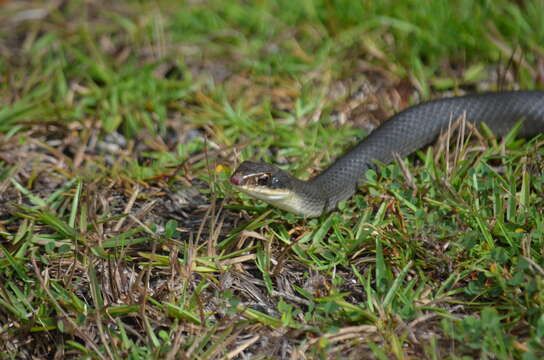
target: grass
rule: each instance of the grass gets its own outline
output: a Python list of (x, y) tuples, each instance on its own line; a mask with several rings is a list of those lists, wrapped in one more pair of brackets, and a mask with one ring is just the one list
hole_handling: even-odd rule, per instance
[(326, 1), (152, 1), (129, 2), (83, 1), (49, 2), (29, 1), (0, 1), (0, 357), (4, 358), (133, 358), (201, 359), (224, 358), (535, 359), (544, 357), (544, 214), (543, 137), (497, 139), (484, 130), (472, 132), (469, 139), (447, 138), (399, 163), (382, 166), (340, 210), (316, 219), (305, 219), (272, 208), (234, 192), (225, 180), (237, 163), (248, 158), (271, 161), (305, 178), (313, 175), (363, 136), (369, 125), (379, 123), (401, 108), (428, 98), (490, 89), (543, 88), (542, 1)]

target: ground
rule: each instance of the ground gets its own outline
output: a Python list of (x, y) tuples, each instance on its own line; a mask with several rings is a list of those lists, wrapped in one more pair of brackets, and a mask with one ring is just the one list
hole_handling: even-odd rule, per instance
[(544, 87), (543, 1), (385, 1), (318, 0), (206, 1), (2, 0), (0, 6), (0, 355), (5, 359), (116, 358), (147, 359), (283, 358), (456, 359), (535, 359), (544, 358), (544, 137), (498, 139), (484, 129), (465, 129), (469, 136), (448, 135), (408, 158), (380, 167), (339, 210), (313, 220), (276, 210), (236, 192), (226, 181), (237, 164), (246, 159), (270, 161), (304, 178), (311, 177), (395, 112), (424, 100), (479, 91)]

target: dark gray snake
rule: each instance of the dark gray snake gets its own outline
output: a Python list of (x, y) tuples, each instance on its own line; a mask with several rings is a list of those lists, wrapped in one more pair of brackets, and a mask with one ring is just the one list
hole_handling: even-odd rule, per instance
[(315, 178), (307, 181), (300, 180), (271, 164), (245, 161), (241, 164), (231, 177), (230, 182), (241, 191), (283, 209), (307, 216), (317, 216), (335, 208), (339, 202), (347, 199), (355, 192), (358, 182), (375, 161), (389, 164), (394, 158), (394, 154), (404, 157), (431, 142), (452, 123), (461, 116), (465, 115), (467, 121), (476, 124), (483, 122), (496, 134), (500, 136), (505, 135), (517, 121), (522, 120), (519, 136), (528, 137), (544, 132), (544, 91), (506, 91), (447, 98), (426, 102), (401, 111), (389, 119)]

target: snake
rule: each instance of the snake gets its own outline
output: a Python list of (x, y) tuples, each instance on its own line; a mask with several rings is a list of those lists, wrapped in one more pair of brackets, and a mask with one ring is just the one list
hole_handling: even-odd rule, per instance
[(544, 132), (544, 91), (527, 90), (476, 93), (469, 95), (448, 97), (424, 102), (410, 107), (397, 113), (384, 122), (357, 144), (347, 151), (322, 172), (308, 180), (302, 180), (272, 164), (263, 162), (245, 161), (240, 164), (229, 179), (231, 184), (240, 191), (281, 209), (307, 217), (316, 217), (335, 209), (339, 202), (349, 199), (366, 178), (368, 170), (375, 168), (377, 163), (389, 164), (398, 156), (402, 158), (429, 144), (450, 127), (455, 120), (461, 118), (475, 125), (485, 124), (497, 136), (505, 136), (516, 124), (520, 123), (517, 137), (531, 137)]

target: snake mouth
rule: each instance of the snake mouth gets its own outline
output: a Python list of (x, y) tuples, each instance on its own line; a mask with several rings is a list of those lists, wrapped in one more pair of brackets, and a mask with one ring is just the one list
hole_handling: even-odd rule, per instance
[(264, 201), (271, 201), (284, 199), (290, 195), (291, 191), (285, 188), (272, 188), (270, 185), (270, 181), (272, 174), (268, 172), (255, 172), (257, 173), (243, 174), (235, 174), (229, 179), (230, 183), (243, 192), (249, 195)]
[(247, 187), (245, 186), (254, 187), (258, 186), (262, 187), (266, 186), (271, 173), (266, 173), (255, 173), (243, 175), (234, 174), (230, 179), (230, 183), (238, 187)]

